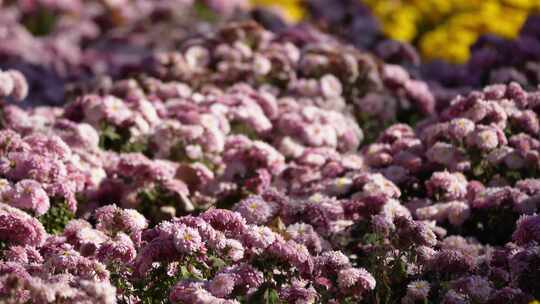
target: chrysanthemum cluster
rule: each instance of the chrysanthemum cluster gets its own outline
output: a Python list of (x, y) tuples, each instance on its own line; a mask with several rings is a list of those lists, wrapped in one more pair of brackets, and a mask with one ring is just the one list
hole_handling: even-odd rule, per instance
[[(208, 22), (221, 20), (220, 16), (229, 16), (238, 11), (245, 11), (250, 3), (246, 0), (227, 1), (215, 0), (162, 0), (158, 1), (146, 0), (139, 1), (53, 0), (9, 1), (0, 2), (0, 27), (2, 43), (0, 47), (0, 68), (4, 70), (17, 69), (25, 75), (32, 89), (27, 102), (33, 104), (63, 104), (65, 99), (72, 95), (73, 83), (93, 82), (96, 76), (118, 77), (126, 73), (135, 64), (150, 54), (152, 48), (165, 49), (172, 49), (176, 43), (192, 31), (208, 26)], [(3, 86), (0, 90), (0, 96), (4, 95), (10, 82), (4, 82)]]
[[(401, 65), (416, 77), (426, 82), (437, 101), (437, 109), (444, 109), (456, 95), (468, 93), (472, 88), (481, 89), (485, 85), (516, 82), (529, 90), (535, 89), (539, 80), (539, 20), (536, 1), (453, 1), (442, 3), (435, 1), (397, 1), (391, 3), (387, 1), (365, 1), (345, 0), (327, 1), (307, 0), (310, 15), (318, 26), (333, 34), (343, 38), (360, 48), (370, 50), (386, 62)], [(421, 30), (422, 39), (416, 39), (410, 43), (392, 40), (393, 34), (386, 36), (382, 29), (399, 32), (410, 32), (410, 26), (397, 26), (388, 28), (383, 24), (396, 23), (414, 25), (415, 21), (423, 20), (436, 28), (432, 31)], [(490, 22), (502, 19), (491, 15), (506, 14), (503, 22)], [(453, 63), (449, 57), (460, 58), (460, 64)], [(477, 24), (487, 23), (491, 24), (477, 28)], [(374, 16), (386, 15), (381, 21)], [(450, 17), (439, 23), (443, 15)], [(366, 2), (375, 9), (371, 10), (366, 7)], [(472, 13), (476, 17), (462, 17)]]
[[(253, 22), (229, 22), (220, 27), (176, 40), (172, 47), (146, 47), (145, 60), (117, 65), (128, 69), (105, 80), (73, 84), (70, 98), (63, 107), (39, 106), (24, 108), (13, 103), (27, 95), (28, 83), (17, 70), (2, 70), (0, 79), (0, 303), (481, 303), (527, 303), (540, 297), (540, 217), (538, 213), (540, 155), (538, 106), (539, 92), (525, 90), (517, 84), (491, 86), (454, 98), (448, 107), (438, 108), (428, 85), (412, 76), (401, 66), (385, 63), (308, 26), (288, 27), (276, 34)], [(53, 5), (46, 1), (28, 5), (25, 18), (46, 12), (41, 5)], [(76, 10), (79, 2), (55, 2), (54, 10)], [(118, 15), (120, 8), (109, 7), (111, 21), (120, 22), (129, 15)]]
[[(487, 33), (495, 34), (507, 38), (513, 38), (517, 34), (527, 15), (530, 10), (538, 9), (539, 3), (535, 1), (451, 1), (444, 4), (438, 1), (404, 1), (386, 2), (363, 0), (365, 4), (371, 8), (375, 15), (380, 18), (385, 33), (394, 39), (407, 42), (417, 40), (423, 55), (427, 58), (438, 58), (456, 62), (462, 62), (467, 60), (469, 56), (469, 46), (476, 40), (478, 36)], [(503, 17), (504, 21), (498, 22)]]

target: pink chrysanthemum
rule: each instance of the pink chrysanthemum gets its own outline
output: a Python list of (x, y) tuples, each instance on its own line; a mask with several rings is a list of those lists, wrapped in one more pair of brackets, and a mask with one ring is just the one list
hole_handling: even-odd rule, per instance
[(248, 223), (252, 224), (256, 224), (260, 225), (265, 223), (272, 218), (275, 213), (275, 209), (273, 205), (263, 200), (263, 198), (259, 196), (252, 196), (245, 199), (240, 202), (235, 206), (234, 210), (239, 213), (245, 218)]
[(349, 268), (341, 270), (338, 274), (338, 281), (339, 287), (345, 290), (350, 290), (354, 293), (361, 294), (374, 289), (376, 285), (376, 282), (372, 275), (369, 272), (362, 268)]
[(523, 245), (533, 241), (540, 242), (540, 215), (524, 215), (520, 217), (516, 224), (517, 227), (512, 236), (513, 240), (517, 243)]
[(201, 248), (202, 244), (201, 236), (197, 230), (193, 228), (188, 227), (184, 225), (180, 225), (174, 232), (174, 243), (176, 248), (181, 252), (187, 254), (191, 254), (197, 251)]
[(42, 187), (41, 184), (34, 180), (26, 179), (18, 182), (15, 186), (8, 202), (12, 206), (31, 211), (37, 216), (42, 215), (47, 212), (50, 206), (50, 202), (49, 197), (45, 191)]
[(229, 296), (232, 292), (235, 286), (236, 282), (236, 276), (231, 274), (225, 273), (220, 273), (215, 276), (208, 284), (208, 289), (214, 296), (222, 298)]

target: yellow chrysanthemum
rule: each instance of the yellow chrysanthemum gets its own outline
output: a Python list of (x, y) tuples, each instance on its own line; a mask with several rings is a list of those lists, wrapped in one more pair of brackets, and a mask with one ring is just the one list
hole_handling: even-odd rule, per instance
[(536, 9), (540, 8), (540, 1), (522, 0), (503, 0), (502, 2), (507, 5), (520, 8), (529, 10)]
[(287, 20), (292, 22), (296, 22), (300, 20), (304, 17), (305, 13), (305, 9), (302, 5), (302, 0), (251, 0), (252, 5), (257, 6), (267, 7), (273, 9), (275, 9), (283, 15)]
[(491, 33), (508, 39), (516, 36), (531, 10), (540, 10), (540, 0), (391, 0), (364, 0), (363, 2), (369, 6), (382, 23), (385, 34), (397, 40), (418, 43), (423, 56), (430, 59), (439, 58), (455, 62), (463, 62), (468, 59), (470, 47), (481, 34)]

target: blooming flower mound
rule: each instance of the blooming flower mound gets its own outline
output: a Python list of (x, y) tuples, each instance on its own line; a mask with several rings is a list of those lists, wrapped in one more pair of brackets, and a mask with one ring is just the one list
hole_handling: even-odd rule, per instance
[[(437, 101), (437, 108), (442, 109), (448, 106), (449, 101), (459, 94), (467, 94), (473, 88), (480, 90), (486, 85), (516, 82), (528, 90), (535, 90), (539, 81), (539, 30), (538, 1), (454, 1), (374, 1), (338, 0), (334, 1), (306, 0), (309, 13), (318, 26), (333, 34), (342, 38), (360, 48), (370, 50), (386, 62), (400, 65), (409, 71), (416, 78), (426, 82)], [(411, 41), (398, 38), (404, 34), (418, 36)]]
[[(109, 73), (109, 80), (73, 83), (66, 105), (21, 107), (15, 102), (33, 94), (34, 85), (17, 69), (3, 69), (0, 73), (0, 303), (518, 303), (528, 303), (540, 297), (540, 202), (540, 154), (538, 106), (540, 91), (526, 90), (517, 83), (490, 86), (453, 98), (449, 105), (439, 109), (429, 86), (396, 64), (389, 64), (307, 26), (289, 27), (274, 33), (252, 21), (228, 22), (176, 40), (173, 48), (146, 45), (144, 59), (128, 64), (118, 59), (109, 59), (130, 72)], [(109, 22), (131, 22), (125, 11), (112, 7)], [(70, 3), (57, 2), (56, 10), (76, 10)], [(20, 11), (23, 21), (39, 13), (31, 11)], [(34, 68), (47, 66), (40, 61)]]

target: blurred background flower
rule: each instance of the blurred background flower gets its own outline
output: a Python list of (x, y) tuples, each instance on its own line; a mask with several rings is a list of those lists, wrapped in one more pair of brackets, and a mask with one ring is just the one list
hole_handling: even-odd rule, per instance
[(269, 8), (276, 11), (279, 15), (283, 16), (286, 20), (294, 22), (300, 21), (305, 15), (305, 9), (304, 11), (302, 0), (251, 0), (251, 3), (255, 6), (261, 6)]
[(417, 45), (423, 56), (427, 59), (445, 59), (451, 62), (464, 63), (470, 56), (470, 47), (481, 34), (493, 34), (506, 38), (512, 38), (517, 35), (529, 12), (540, 8), (540, 1), (536, 0), (405, 0), (388, 1), (365, 0), (365, 4), (372, 9), (373, 14), (377, 16), (382, 24), (384, 33), (391, 38), (405, 42), (410, 42)]

